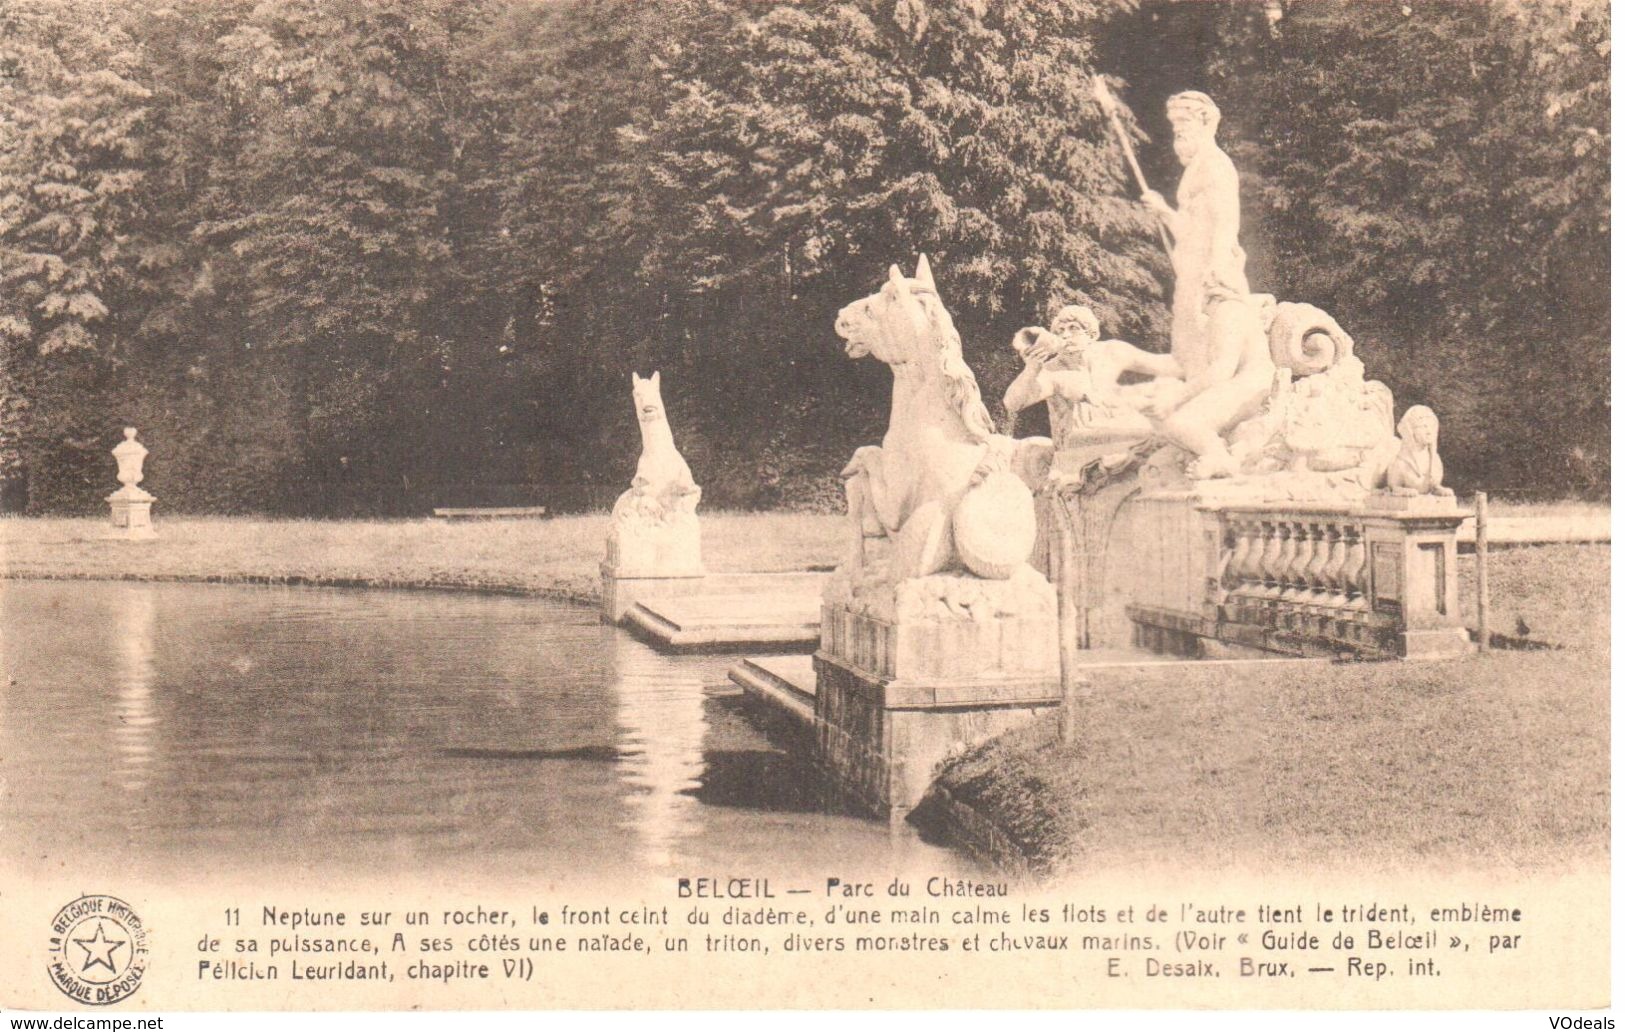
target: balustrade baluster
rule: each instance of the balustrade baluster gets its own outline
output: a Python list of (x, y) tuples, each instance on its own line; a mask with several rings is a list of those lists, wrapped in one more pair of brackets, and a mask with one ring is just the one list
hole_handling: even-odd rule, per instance
[(1331, 538), (1336, 533), (1335, 526), (1321, 522), (1316, 522), (1313, 527), (1314, 535), (1314, 552), (1304, 574), (1308, 585), (1307, 598), (1312, 604), (1325, 605), (1330, 601), (1325, 573), (1331, 557)]
[(1344, 535), (1348, 542), (1348, 558), (1341, 571), (1342, 587), (1348, 598), (1344, 605), (1350, 608), (1363, 608), (1366, 604), (1366, 595), (1364, 581), (1364, 572), (1366, 564), (1366, 551), (1365, 544), (1358, 525), (1344, 524)]
[(1337, 607), (1342, 607), (1348, 602), (1342, 572), (1349, 559), (1349, 548), (1344, 528), (1338, 524), (1333, 524), (1330, 529), (1332, 536), (1330, 555), (1322, 574), (1327, 594), (1326, 604)]
[(1218, 552), (1210, 582), (1207, 588), (1208, 602), (1213, 605), (1222, 607), (1229, 593), (1230, 570), (1234, 563), (1237, 544), (1231, 528), (1221, 521), (1218, 532)]
[(1280, 524), (1274, 521), (1264, 521), (1264, 550), (1259, 564), (1260, 598), (1267, 599), (1275, 595), (1275, 590), (1278, 585), (1278, 573), (1277, 566), (1281, 557), (1283, 545)]
[(1231, 562), (1230, 569), (1233, 582), (1231, 586), (1233, 595), (1245, 597), (1252, 593), (1255, 564), (1260, 552), (1256, 520), (1244, 518), (1235, 522), (1234, 531), (1237, 541), (1237, 551)]
[(1313, 558), (1313, 522), (1308, 520), (1295, 520), (1292, 525), (1293, 543), (1293, 559), (1286, 572), (1287, 590), (1285, 597), (1291, 601), (1299, 603), (1306, 601), (1310, 595), (1307, 569)]

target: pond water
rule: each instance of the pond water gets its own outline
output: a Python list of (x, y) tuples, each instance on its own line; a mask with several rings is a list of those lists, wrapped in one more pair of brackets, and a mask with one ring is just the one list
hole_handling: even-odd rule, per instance
[(6, 868), (25, 871), (118, 869), (160, 875), (177, 863), (217, 872), (474, 873), (604, 878), (768, 872), (810, 876), (840, 870), (967, 872), (970, 862), (914, 833), (833, 811), (806, 761), (753, 726), (726, 677), (727, 657), (663, 657), (579, 607), (539, 600), (444, 593), (105, 582), (0, 581), (0, 840)]

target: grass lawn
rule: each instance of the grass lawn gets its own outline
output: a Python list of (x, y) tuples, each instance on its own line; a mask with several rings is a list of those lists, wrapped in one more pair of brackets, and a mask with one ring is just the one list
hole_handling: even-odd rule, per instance
[[(460, 588), (540, 594), (591, 602), (599, 598), (599, 562), (603, 555), (607, 513), (536, 520), (453, 522), (434, 520), (366, 521), (267, 520), (244, 518), (158, 518), (156, 541), (134, 542), (108, 539), (105, 519), (0, 519), (0, 576), (256, 581)], [(702, 524), (704, 562), (712, 572), (784, 571), (833, 562), (841, 546), (844, 518), (801, 514), (751, 514), (706, 512)]]
[[(1521, 615), (1535, 637), (1563, 646), (1547, 651), (1498, 650), (1452, 662), (1171, 668), (1092, 678), (1079, 713), (1080, 737), (1070, 748), (1058, 745), (1053, 715), (995, 740), (948, 764), (942, 781), (958, 798), (1000, 818), (1006, 832), (1041, 869), (1069, 872), (1171, 865), (1190, 868), (1436, 871), (1606, 865), (1609, 830), (1609, 546), (1543, 546), (1492, 552), (1490, 570), (1496, 630), (1509, 634)], [(1463, 604), (1470, 603), (1475, 564), (1462, 557)]]
[[(435, 520), (279, 520), (225, 517), (170, 517), (157, 513), (157, 540), (137, 543), (107, 539), (105, 518), (0, 518), (0, 577), (66, 577), (289, 582), (459, 588), (541, 594), (596, 602), (607, 513), (512, 521), (450, 522)], [(712, 572), (789, 571), (834, 564), (846, 546), (846, 519), (840, 514), (701, 512), (704, 561)], [(1505, 515), (1585, 515), (1608, 512), (1607, 507), (1585, 503), (1495, 505), (1492, 511)], [(1537, 637), (1547, 630), (1542, 609), (1540, 619), (1525, 617)], [(1462, 569), (1464, 591), (1472, 586), (1471, 560)], [(1563, 600), (1567, 588), (1554, 582), (1550, 599)]]

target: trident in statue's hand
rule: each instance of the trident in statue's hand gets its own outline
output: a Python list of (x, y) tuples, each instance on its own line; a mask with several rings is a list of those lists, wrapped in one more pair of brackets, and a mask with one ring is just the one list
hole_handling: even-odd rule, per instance
[[(1096, 75), (1092, 78), (1093, 96), (1109, 119), (1121, 145), (1133, 175), (1143, 195), (1154, 196), (1160, 200), (1160, 196), (1150, 189), (1138, 164), (1132, 144), (1117, 114), (1119, 102), (1111, 92), (1102, 76)], [(1166, 250), (1172, 257), (1172, 241), (1165, 227), (1159, 221), (1159, 234)]]

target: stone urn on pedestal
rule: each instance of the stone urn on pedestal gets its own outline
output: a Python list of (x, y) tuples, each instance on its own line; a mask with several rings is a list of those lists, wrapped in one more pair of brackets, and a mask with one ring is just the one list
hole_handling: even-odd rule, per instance
[(124, 440), (111, 450), (118, 466), (117, 478), (122, 486), (107, 497), (111, 510), (111, 520), (114, 531), (112, 536), (122, 539), (139, 540), (150, 539), (156, 536), (151, 520), (151, 507), (156, 498), (138, 486), (143, 478), (143, 468), (148, 449), (136, 440), (137, 428), (127, 426), (123, 430)]

